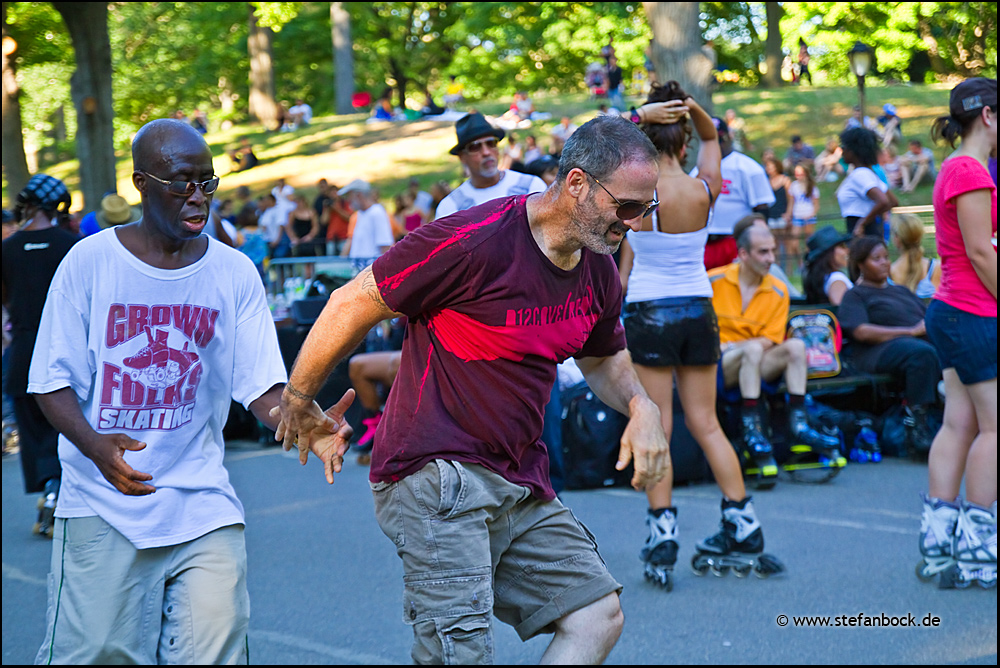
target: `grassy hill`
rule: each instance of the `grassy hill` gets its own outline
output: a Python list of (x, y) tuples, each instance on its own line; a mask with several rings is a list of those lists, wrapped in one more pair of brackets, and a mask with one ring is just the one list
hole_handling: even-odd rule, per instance
[[(447, 152), (455, 143), (454, 123), (423, 121), (368, 124), (366, 114), (315, 117), (310, 126), (291, 133), (274, 133), (249, 125), (211, 132), (207, 137), (216, 158), (216, 170), (223, 178), (218, 197), (228, 197), (238, 186), (247, 185), (256, 194), (270, 190), (276, 180), (282, 178), (311, 197), (320, 177), (340, 186), (357, 177), (369, 180), (379, 188), (383, 200), (387, 205), (412, 176), (417, 178), (425, 189), (441, 178), (457, 184), (463, 179), (459, 162)], [(855, 87), (789, 87), (778, 90), (733, 89), (716, 91), (713, 98), (717, 115), (732, 107), (747, 123), (747, 134), (755, 149), (750, 152), (757, 159), (767, 146), (783, 156), (791, 135), (799, 134), (819, 151), (826, 140), (840, 131), (858, 97)], [(868, 114), (878, 116), (883, 103), (893, 102), (904, 121), (905, 138), (919, 138), (932, 147), (939, 163), (951, 149), (930, 145), (929, 130), (933, 119), (947, 112), (948, 86), (920, 85), (871, 88), (866, 91)], [(535, 96), (536, 109), (552, 113), (551, 120), (517, 132), (535, 134), (544, 150), (548, 145), (547, 133), (566, 114), (578, 125), (594, 117), (598, 104), (585, 95)], [(262, 164), (246, 172), (231, 175), (226, 149), (237, 144), (241, 137), (249, 137)], [(128, 154), (121, 154), (118, 162), (119, 192), (133, 203), (138, 203), (138, 194), (131, 185), (131, 162)], [(69, 161), (45, 168), (46, 172), (63, 179), (74, 191), (78, 190), (78, 162)], [(837, 184), (821, 184), (821, 214), (839, 215), (833, 193)], [(913, 193), (899, 195), (902, 205), (930, 204), (931, 188), (925, 184)], [(500, 115), (510, 103), (482, 101), (471, 106), (487, 114)], [(74, 208), (82, 208), (82, 196), (74, 192)], [(629, 98), (629, 104), (642, 104), (639, 98)]]

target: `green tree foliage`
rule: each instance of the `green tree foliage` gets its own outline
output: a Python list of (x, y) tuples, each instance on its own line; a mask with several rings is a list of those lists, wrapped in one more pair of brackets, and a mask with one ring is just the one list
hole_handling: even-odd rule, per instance
[[(760, 80), (759, 66), (764, 57), (765, 41), (767, 31), (764, 3), (734, 2), (701, 2), (701, 23), (704, 39), (712, 41), (715, 49), (719, 68), (731, 70), (739, 75), (741, 82), (745, 85), (756, 85)], [(783, 3), (786, 9), (790, 3)]]
[(929, 69), (940, 75), (954, 74), (996, 76), (996, 32), (997, 4), (981, 2), (903, 2), (881, 3), (859, 2), (816, 2), (812, 3), (783, 3), (786, 13), (781, 25), (786, 47), (791, 46), (801, 35), (810, 45), (813, 70), (822, 70), (832, 81), (849, 82), (854, 78), (849, 72), (846, 54), (857, 40), (876, 48), (878, 76), (906, 81), (921, 73), (920, 60), (929, 60)]
[(61, 17), (50, 3), (21, 3), (8, 3), (9, 34), (18, 44), (15, 56), (18, 83), (21, 89), (20, 101), (25, 147), (43, 151), (53, 148), (60, 149), (59, 142), (65, 136), (75, 136), (76, 121), (70, 94), (69, 80), (74, 68), (73, 46)]
[[(627, 82), (633, 72), (643, 72), (644, 52), (651, 36), (641, 3), (589, 2), (379, 2), (344, 4), (351, 15), (357, 89), (379, 94), (385, 86), (405, 83), (412, 102), (421, 103), (423, 89), (440, 96), (450, 74), (458, 75), (471, 99), (508, 100), (515, 90), (568, 92), (582, 90), (585, 66), (600, 59), (599, 52), (611, 34)], [(109, 23), (113, 58), (116, 145), (123, 149), (134, 130), (150, 119), (204, 107), (212, 121), (246, 119), (248, 78), (247, 3), (110, 2)], [(845, 54), (857, 39), (876, 47), (880, 77), (924, 81), (924, 73), (996, 76), (996, 4), (983, 2), (937, 3), (785, 2), (781, 29), (785, 53), (796, 53), (799, 36), (809, 42), (814, 71), (832, 82), (852, 83)], [(75, 118), (69, 103), (69, 76), (75, 67), (72, 45), (60, 16), (48, 3), (8, 2), (9, 33), (19, 43), (16, 58), (26, 140), (41, 148), (58, 145), (59, 108), (65, 107), (66, 135), (73, 138)], [(319, 115), (334, 109), (334, 74), (328, 2), (262, 2), (253, 4), (260, 23), (274, 28), (274, 65), (278, 100), (307, 99)], [(702, 36), (713, 41), (720, 65), (740, 73), (742, 82), (757, 83), (767, 30), (764, 2), (702, 2)]]
[(627, 81), (634, 70), (643, 70), (644, 52), (652, 36), (640, 4), (599, 2), (571, 3), (546, 2), (542, 3), (475, 3), (462, 22), (455, 26), (455, 36), (461, 43), (446, 73), (456, 75), (463, 79), (469, 92), (476, 97), (489, 98), (508, 97), (516, 90), (585, 90), (584, 73), (588, 64), (601, 60), (600, 51), (612, 35), (617, 56)]

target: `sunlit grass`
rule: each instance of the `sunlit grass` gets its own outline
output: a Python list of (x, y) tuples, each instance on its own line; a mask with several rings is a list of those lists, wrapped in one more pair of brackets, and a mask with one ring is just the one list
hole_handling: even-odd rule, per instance
[[(442, 178), (457, 185), (463, 176), (457, 160), (447, 152), (455, 143), (454, 124), (423, 121), (368, 124), (366, 114), (315, 117), (311, 125), (289, 133), (268, 132), (258, 125), (238, 125), (206, 135), (214, 156), (216, 170), (223, 178), (218, 197), (230, 197), (237, 187), (245, 184), (257, 195), (269, 190), (280, 177), (311, 196), (320, 177), (340, 186), (357, 177), (371, 181), (380, 191), (383, 202), (391, 206), (392, 197), (403, 189), (411, 177), (417, 178), (424, 189)], [(856, 87), (806, 87), (775, 90), (723, 89), (713, 95), (714, 110), (720, 116), (730, 107), (746, 120), (748, 136), (754, 148), (748, 153), (758, 160), (763, 149), (770, 146), (783, 156), (792, 134), (799, 134), (819, 152), (827, 139), (838, 134), (858, 99)], [(878, 116), (884, 103), (893, 102), (904, 122), (905, 139), (918, 138), (934, 150), (938, 165), (949, 151), (930, 142), (929, 131), (933, 119), (947, 112), (948, 87), (942, 85), (871, 87), (866, 92), (867, 115)], [(537, 110), (549, 112), (553, 118), (517, 134), (534, 134), (543, 148), (548, 146), (548, 132), (567, 114), (578, 126), (595, 115), (599, 103), (584, 94), (534, 97)], [(226, 150), (237, 145), (242, 137), (249, 137), (262, 164), (244, 173), (231, 174)], [(65, 181), (74, 195), (74, 209), (82, 208), (77, 160), (42, 167), (44, 171)], [(119, 152), (117, 167), (119, 193), (135, 204), (139, 196), (131, 184), (131, 160), (127, 152)], [(838, 215), (834, 194), (837, 184), (821, 184), (821, 215)], [(500, 116), (509, 106), (509, 100), (479, 101), (468, 106), (489, 115)], [(925, 184), (912, 193), (899, 195), (902, 204), (930, 204), (931, 188)], [(641, 105), (643, 99), (630, 97), (627, 104)]]

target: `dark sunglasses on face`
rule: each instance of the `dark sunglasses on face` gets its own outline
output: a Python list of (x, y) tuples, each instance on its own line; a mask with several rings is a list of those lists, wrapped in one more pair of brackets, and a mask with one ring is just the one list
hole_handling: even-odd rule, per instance
[(647, 202), (631, 201), (622, 202), (616, 197), (595, 177), (584, 170), (581, 170), (597, 183), (618, 205), (616, 212), (616, 216), (621, 220), (631, 220), (640, 217), (644, 218), (648, 216), (655, 210), (659, 203), (656, 199)]
[(485, 149), (495, 149), (498, 145), (498, 140), (494, 138), (488, 138), (472, 142), (466, 145), (465, 150), (469, 153), (478, 153)]
[(166, 181), (144, 171), (136, 170), (140, 173), (167, 187), (168, 193), (178, 196), (188, 197), (194, 194), (196, 188), (200, 188), (205, 195), (210, 195), (216, 192), (220, 182), (219, 177), (215, 176), (208, 180), (202, 182), (186, 181)]

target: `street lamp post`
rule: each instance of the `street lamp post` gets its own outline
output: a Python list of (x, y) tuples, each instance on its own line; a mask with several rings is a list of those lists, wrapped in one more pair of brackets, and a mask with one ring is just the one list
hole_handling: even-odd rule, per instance
[(861, 111), (861, 120), (862, 126), (864, 126), (865, 110), (864, 87), (865, 77), (874, 63), (874, 50), (858, 40), (848, 53), (851, 71), (856, 75), (858, 83), (859, 103), (859, 107)]

